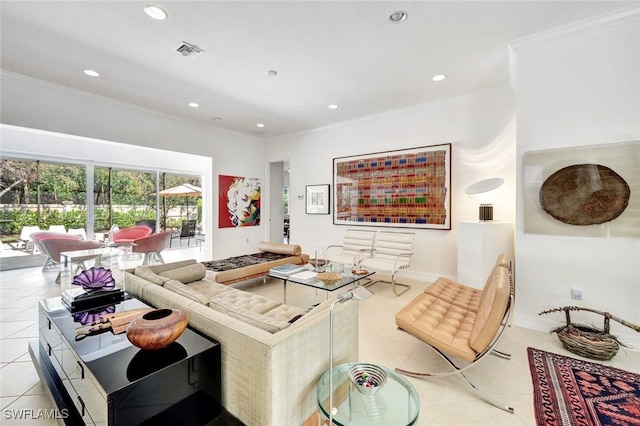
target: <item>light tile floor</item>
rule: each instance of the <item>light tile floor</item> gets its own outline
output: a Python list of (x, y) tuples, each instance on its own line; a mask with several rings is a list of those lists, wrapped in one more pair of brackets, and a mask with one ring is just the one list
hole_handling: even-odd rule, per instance
[[(535, 425), (531, 380), (526, 351), (529, 346), (570, 356), (579, 357), (564, 350), (555, 335), (510, 326), (499, 345), (500, 350), (513, 354), (510, 361), (490, 356), (468, 371), (468, 377), (487, 394), (515, 408), (515, 414), (509, 414), (490, 405), (471, 391), (461, 378), (454, 376), (424, 379), (408, 378), (419, 393), (421, 404), (418, 425)], [(34, 411), (55, 408), (43, 387), (28, 354), (27, 342), (37, 338), (37, 302), (42, 299), (59, 295), (60, 287), (54, 283), (56, 272), (42, 272), (39, 267), (0, 272), (0, 401), (2, 425), (44, 425), (57, 424), (55, 420), (17, 420), (8, 418), (7, 410), (25, 409)], [(383, 365), (391, 368), (400, 367), (418, 371), (443, 371), (447, 365), (424, 344), (411, 336), (397, 330), (394, 323), (394, 314), (425, 288), (426, 282), (411, 282), (413, 288), (402, 296), (395, 296), (388, 285), (378, 284), (370, 288), (376, 296), (360, 303), (360, 361)], [(305, 307), (326, 299), (326, 293), (290, 283), (287, 289), (288, 304)], [(261, 279), (236, 286), (240, 288), (281, 300), (283, 293), (282, 281), (272, 280), (263, 285)], [(621, 349), (614, 359), (603, 363), (640, 374), (640, 352)], [(163, 251), (166, 262), (189, 258), (199, 259), (202, 253), (198, 248)]]

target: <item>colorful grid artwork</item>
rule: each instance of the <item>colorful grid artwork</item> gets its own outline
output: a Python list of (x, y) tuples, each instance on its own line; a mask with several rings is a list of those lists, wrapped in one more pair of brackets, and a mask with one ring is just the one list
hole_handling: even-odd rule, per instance
[(352, 224), (398, 227), (418, 227), (442, 229), (450, 229), (450, 166), (451, 144), (441, 145), (334, 159), (334, 224)]

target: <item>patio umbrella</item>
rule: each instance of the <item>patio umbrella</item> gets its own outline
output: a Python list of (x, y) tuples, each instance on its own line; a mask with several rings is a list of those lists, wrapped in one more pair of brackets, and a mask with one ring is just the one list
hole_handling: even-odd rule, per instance
[(187, 183), (185, 183), (180, 185), (160, 191), (158, 194), (160, 196), (177, 197), (202, 196), (202, 189), (194, 185)]
[[(202, 188), (196, 186), (188, 183), (183, 183), (183, 184), (160, 191), (158, 195), (163, 197), (190, 197), (194, 196), (194, 197), (202, 195)], [(188, 198), (186, 200), (186, 206), (187, 218), (189, 217), (188, 206), (189, 208)]]

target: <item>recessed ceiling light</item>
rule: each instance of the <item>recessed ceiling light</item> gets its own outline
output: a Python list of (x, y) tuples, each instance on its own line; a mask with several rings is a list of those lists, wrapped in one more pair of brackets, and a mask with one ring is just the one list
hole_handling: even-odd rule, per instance
[(194, 102), (192, 102), (188, 104), (190, 108), (191, 107), (194, 108), (198, 108), (199, 106), (199, 104)]
[(212, 117), (212, 121), (221, 121), (222, 119), (222, 117), (217, 116), (213, 116), (215, 117)]
[(144, 12), (150, 17), (157, 20), (162, 20), (166, 19), (168, 15), (167, 14), (163, 9), (157, 6), (152, 5), (148, 5), (144, 7)]
[(259, 128), (263, 128), (266, 126), (262, 123), (258, 123), (257, 126)]
[(93, 70), (88, 69), (84, 70), (84, 73), (89, 76), (96, 77), (100, 76), (100, 74)]
[(446, 77), (446, 75), (442, 74), (436, 74), (438, 75), (434, 75), (432, 78), (433, 81), (438, 82), (444, 80)]
[(332, 104), (328, 105), (328, 108), (331, 109), (337, 109), (338, 107), (338, 105), (336, 104)]
[(274, 70), (269, 70), (265, 72), (265, 75), (269, 77), (274, 77), (278, 75), (278, 71)]
[(389, 21), (395, 23), (399, 23), (403, 22), (407, 19), (408, 15), (407, 12), (403, 11), (394, 11), (389, 17)]

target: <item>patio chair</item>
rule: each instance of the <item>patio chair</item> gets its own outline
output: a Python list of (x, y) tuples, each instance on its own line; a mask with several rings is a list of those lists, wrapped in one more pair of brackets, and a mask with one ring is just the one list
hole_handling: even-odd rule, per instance
[(87, 240), (87, 234), (85, 229), (83, 228), (72, 228), (67, 231), (67, 232), (69, 235), (73, 235), (80, 236), (83, 240)]
[(151, 220), (144, 219), (146, 220), (137, 220), (135, 223), (136, 226), (146, 226), (152, 229), (152, 234), (156, 232), (156, 220), (154, 219), (149, 219)]
[[(103, 247), (103, 243), (96, 241), (88, 241), (77, 239), (70, 239), (68, 235), (66, 238), (45, 238), (40, 240), (40, 244), (43, 249), (43, 253), (49, 257), (53, 264), (60, 264), (60, 253), (68, 251), (88, 250)], [(85, 261), (97, 258), (101, 255), (88, 255), (81, 257), (75, 258), (74, 261), (76, 264), (76, 272), (86, 270)], [(60, 282), (61, 272), (58, 272), (55, 282), (59, 284)]]
[(161, 252), (169, 246), (172, 234), (172, 231), (162, 231), (162, 232), (138, 239), (134, 241), (135, 245), (131, 248), (133, 253), (144, 253), (143, 265), (147, 265), (155, 262), (164, 263)]
[(49, 231), (40, 231), (40, 232), (31, 233), (30, 237), (34, 246), (38, 251), (46, 256), (42, 271), (49, 269), (56, 266), (59, 262), (59, 259), (57, 260), (52, 259), (48, 254), (45, 248), (42, 246), (41, 241), (45, 239), (53, 238), (58, 239), (81, 240), (81, 237), (76, 235), (70, 235), (66, 233), (53, 232)]
[[(411, 288), (409, 285), (397, 283), (396, 280), (397, 274), (402, 270), (409, 268), (413, 255), (414, 233), (407, 232), (380, 231), (376, 236), (373, 249), (370, 252), (372, 256), (360, 260), (357, 269), (364, 269), (391, 275), (391, 281), (379, 280), (374, 281), (366, 285), (367, 286), (382, 282), (391, 284), (394, 294), (398, 296), (406, 292)], [(400, 292), (397, 291), (397, 285), (405, 288)]]
[(186, 238), (187, 240), (187, 246), (189, 246), (191, 238), (195, 237), (196, 227), (197, 225), (196, 220), (183, 220), (180, 229), (177, 231), (173, 231), (170, 242), (170, 246), (172, 246), (172, 242), (173, 238), (179, 238), (180, 242), (180, 247), (182, 247), (182, 240)]
[(41, 231), (40, 226), (23, 226), (18, 241), (13, 243), (9, 243), (10, 247), (14, 249), (21, 250), (30, 251), (33, 255), (34, 248), (30, 235), (33, 233)]
[(67, 231), (65, 226), (63, 225), (50, 225), (48, 229), (48, 231), (60, 233), (66, 233)]
[(146, 237), (152, 234), (152, 230), (150, 227), (141, 225), (139, 226), (134, 226), (123, 228), (113, 232), (111, 235), (111, 240), (114, 244), (119, 245), (123, 245), (132, 243), (136, 240), (141, 238)]

